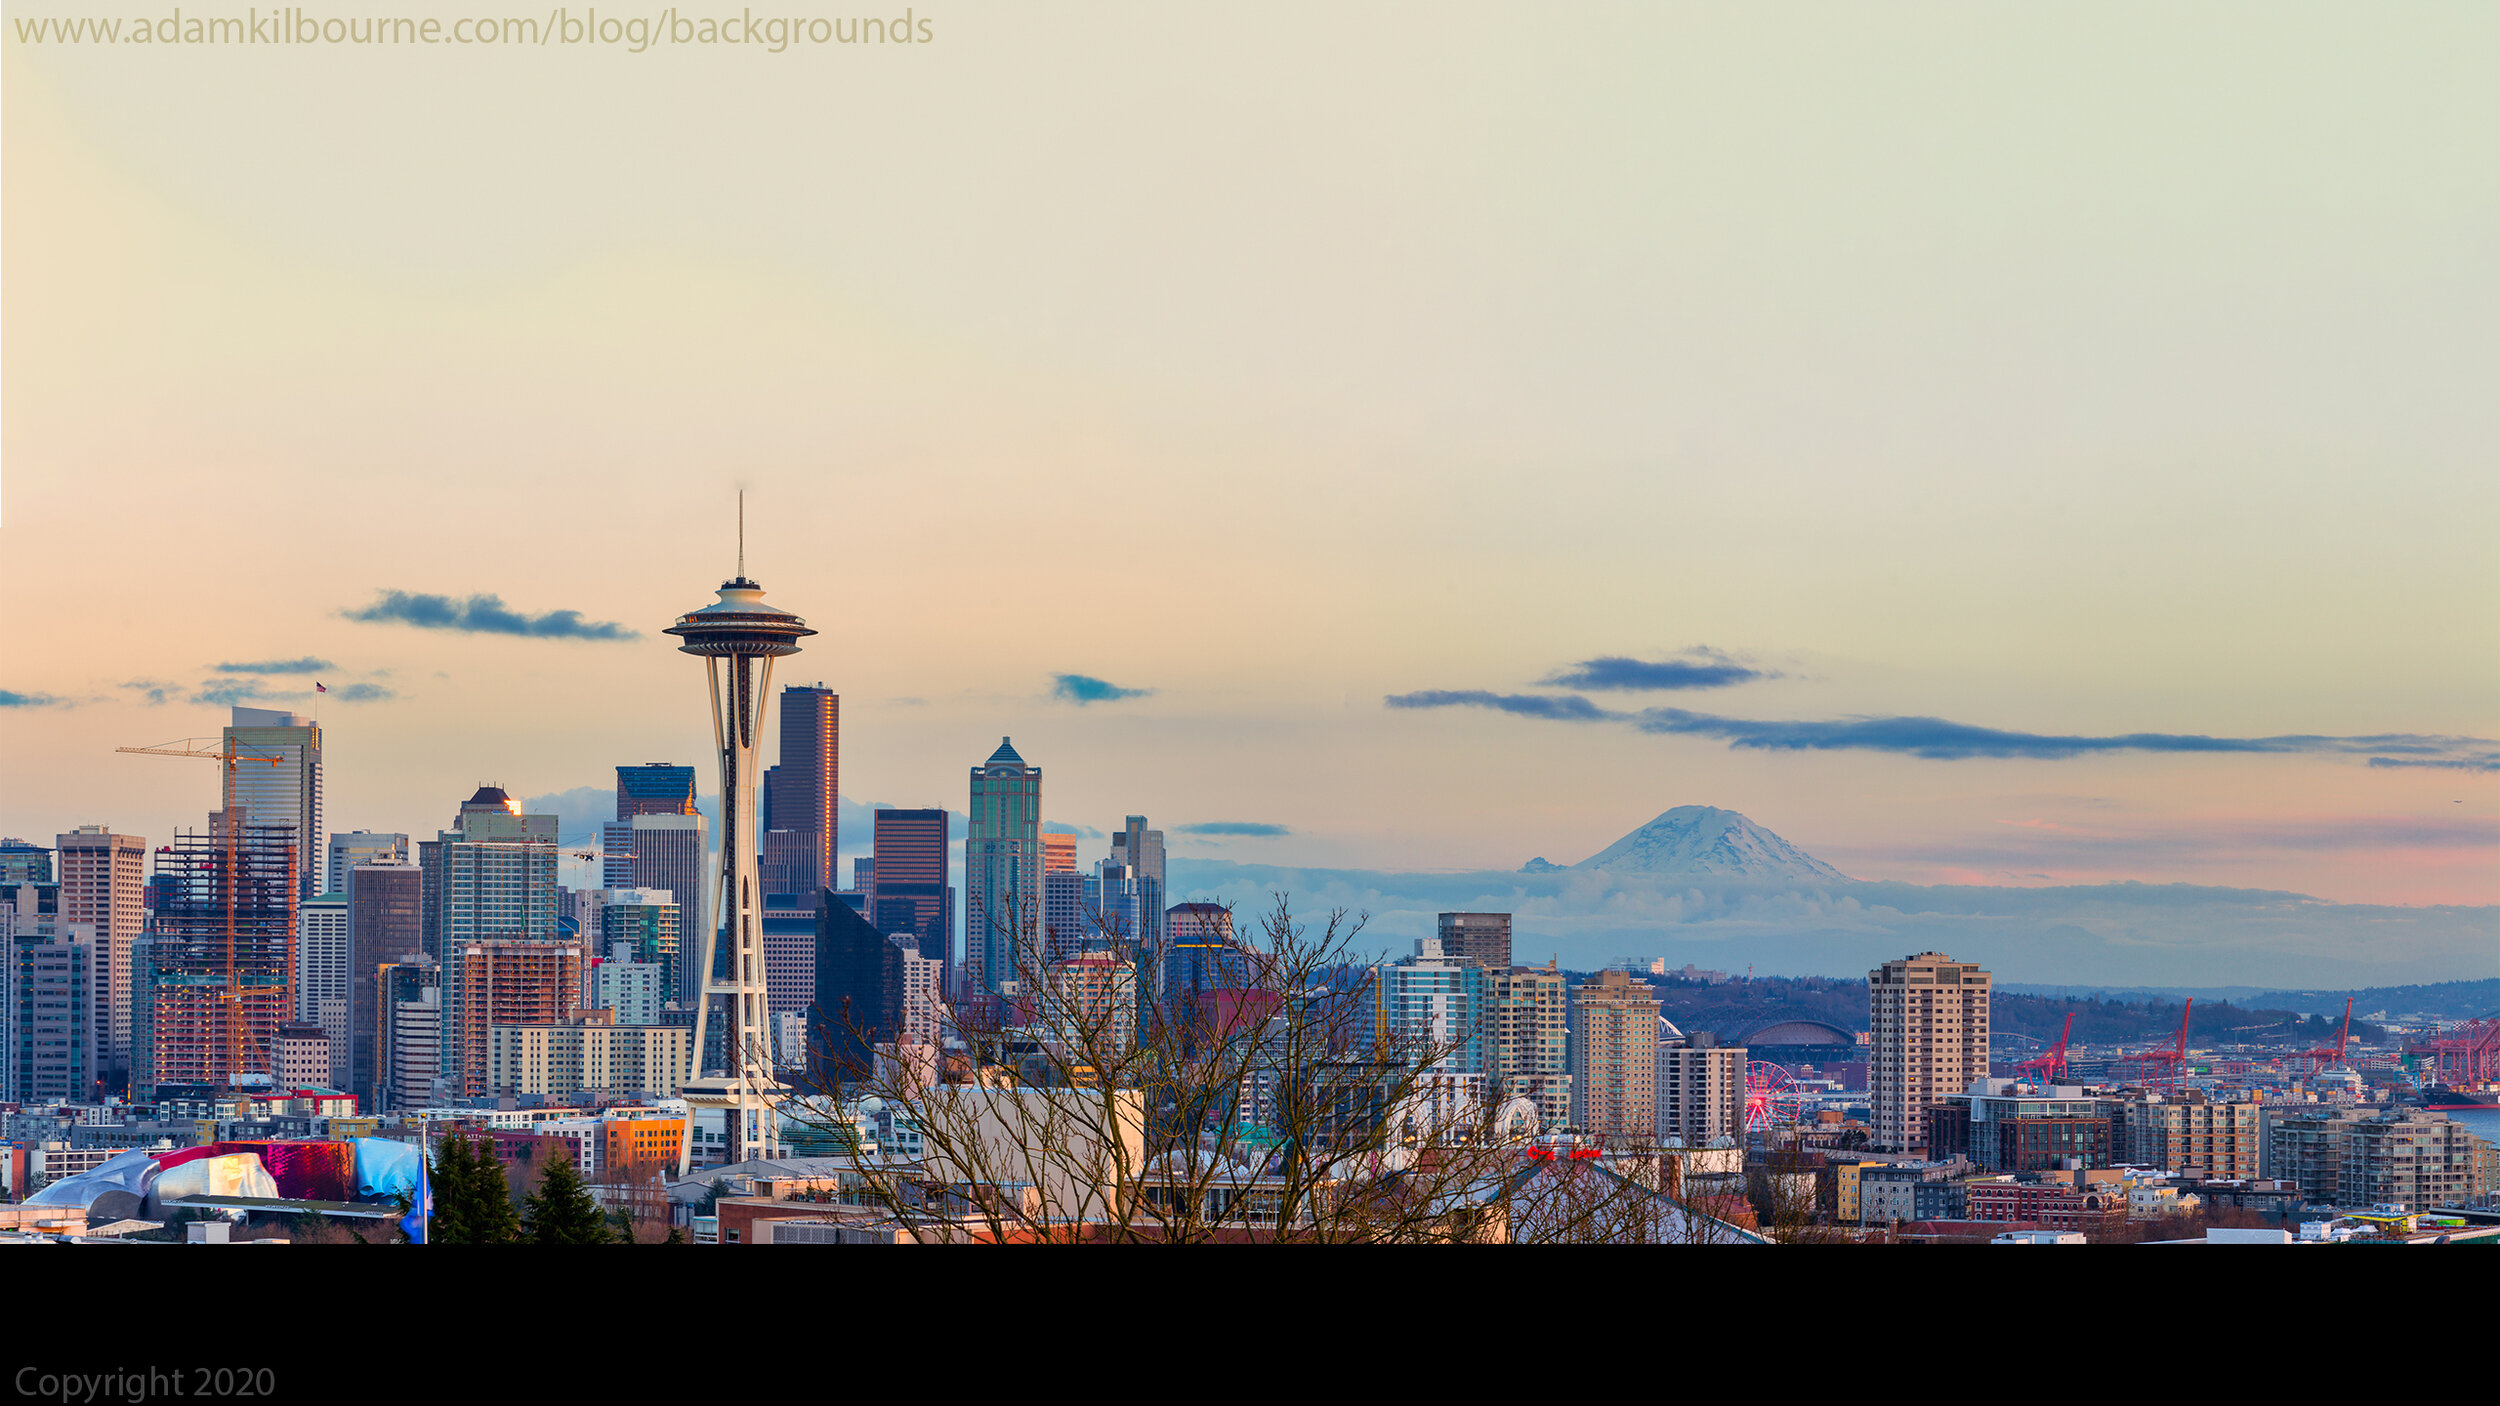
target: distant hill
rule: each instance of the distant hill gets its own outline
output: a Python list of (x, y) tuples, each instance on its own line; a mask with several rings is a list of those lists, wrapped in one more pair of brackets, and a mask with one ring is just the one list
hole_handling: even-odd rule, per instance
[[(1569, 867), (1574, 869), (1667, 876), (1706, 876), (1776, 882), (1849, 883), (1849, 876), (1813, 857), (1738, 812), (1705, 806), (1678, 806), (1623, 836), (1598, 854)], [(1551, 872), (1558, 867), (1540, 858), (1529, 862), (1521, 872)]]

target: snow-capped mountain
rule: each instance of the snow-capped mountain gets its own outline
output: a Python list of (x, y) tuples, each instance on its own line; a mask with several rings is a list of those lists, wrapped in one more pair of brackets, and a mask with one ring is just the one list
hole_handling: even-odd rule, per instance
[[(1849, 877), (1736, 812), (1705, 806), (1674, 807), (1572, 868), (1664, 875), (1690, 874), (1774, 881), (1849, 882)], [(1533, 861), (1524, 872), (1540, 872), (1539, 861)]]

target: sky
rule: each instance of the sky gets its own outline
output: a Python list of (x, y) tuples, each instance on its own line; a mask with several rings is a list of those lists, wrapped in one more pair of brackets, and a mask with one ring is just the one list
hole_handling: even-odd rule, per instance
[[(701, 672), (658, 631), (735, 570), (741, 489), (749, 573), (820, 632), (782, 676), (843, 693), (842, 793), (855, 803), (965, 806), (966, 773), (1006, 736), (1044, 771), (1045, 815), (1096, 832), (1144, 812), (1189, 856), (1253, 865), (1461, 872), (1584, 858), (1671, 805), (1733, 808), (1860, 879), (2023, 887), (2133, 880), (2287, 890), (2352, 905), (2500, 905), (2500, 396), (2500, 100), (2490, 7), (2110, 6), (944, 5), (914, 45), (205, 46), (30, 42), (27, 22), (107, 7), (8, 5), (0, 115), (0, 831), (39, 838), (90, 821), (153, 836), (204, 823), (214, 768), (111, 750), (215, 732), (236, 699), (323, 709), (333, 825), (430, 833), (480, 781), (532, 796), (607, 785), (615, 764), (705, 758)], [(389, 0), (411, 17), (501, 15), (491, 1)]]

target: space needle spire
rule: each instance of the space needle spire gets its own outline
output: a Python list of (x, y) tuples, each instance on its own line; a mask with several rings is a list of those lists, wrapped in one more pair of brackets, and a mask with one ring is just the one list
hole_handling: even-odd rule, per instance
[[(681, 615), (665, 632), (681, 639), (680, 650), (705, 660), (721, 774), (721, 840), (716, 910), (704, 924), (692, 1073), (683, 1093), (692, 1107), (729, 1109), (726, 1153), (730, 1162), (779, 1155), (777, 1105), (786, 1092), (774, 1076), (757, 845), (758, 753), (774, 660), (800, 651), (799, 639), (815, 634), (800, 617), (764, 604), (762, 587), (744, 574), (743, 493), (740, 493), (738, 575), (718, 587), (718, 601)], [(709, 1021), (722, 1021), (726, 1057), (719, 1069), (704, 1068)]]

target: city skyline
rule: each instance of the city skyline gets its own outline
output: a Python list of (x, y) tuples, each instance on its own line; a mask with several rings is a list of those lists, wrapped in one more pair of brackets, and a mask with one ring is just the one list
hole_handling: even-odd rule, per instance
[[(1362, 875), (1509, 873), (1534, 856), (1571, 864), (1679, 804), (1737, 810), (1862, 881), (2025, 890), (2134, 881), (2299, 893), (2343, 905), (2458, 906), (2487, 938), (2500, 885), (2500, 562), (2481, 539), (2494, 516), (2490, 224), (2500, 216), (2500, 101), (2478, 70), (2500, 18), (2464, 10), (2365, 31), (2313, 10), (2164, 17), (2156, 46), (2084, 17), (1602, 13), (1542, 32), (1492, 7), (1450, 6), (1420, 49), (1379, 16), (1297, 11), (1343, 44), (1312, 52), (1293, 22), (1001, 15), (838, 84), (681, 64), (666, 114), (612, 74), (547, 66), (445, 118), (413, 55), (356, 69), (6, 47), (7, 240), (9, 369), (0, 577), (16, 598), (0, 705), (0, 832), (37, 841), (91, 822), (161, 844), (217, 806), (207, 773), (112, 750), (220, 732), (236, 704), (321, 714), (325, 831), (427, 832), (482, 782), (525, 798), (604, 788), (618, 765), (707, 765), (700, 690), (658, 635), (690, 587), (734, 571), (733, 494), (750, 492), (750, 558), (823, 629), (805, 672), (847, 701), (840, 803), (964, 809), (959, 770), (1004, 734), (1052, 775), (1042, 820), (1107, 834), (1129, 813), (1160, 818), (1180, 899), (1193, 862)], [(854, 129), (925, 122), (916, 154), (846, 153), (824, 181), (713, 158), (753, 129)], [(106, 632), (64, 603), (103, 582), (136, 604)], [(444, 165), (445, 123), (498, 140), (474, 171)], [(1066, 601), (1081, 629), (1050, 628), (997, 602)], [(585, 114), (595, 141), (534, 119), (548, 101)], [(1283, 74), (1292, 96), (1274, 124), (1247, 123)]]

